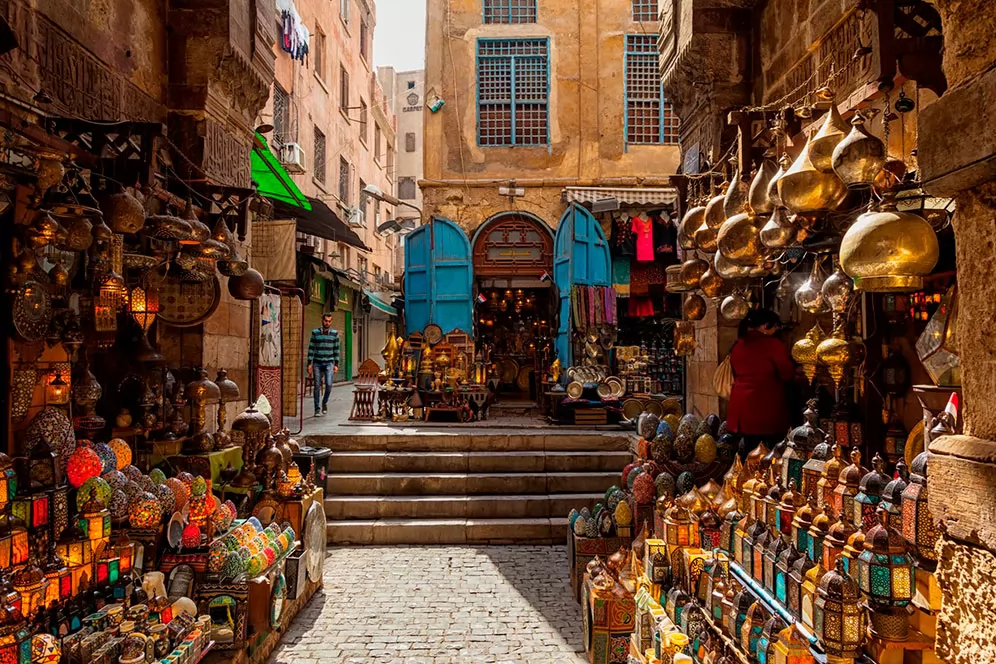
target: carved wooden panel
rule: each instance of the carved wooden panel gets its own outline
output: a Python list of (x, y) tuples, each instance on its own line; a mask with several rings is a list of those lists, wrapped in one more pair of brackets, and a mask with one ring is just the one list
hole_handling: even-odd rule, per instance
[(490, 223), (482, 229), (475, 241), (473, 253), (474, 259), (474, 273), (479, 276), (539, 276), (545, 271), (552, 272), (553, 242), (549, 231), (541, 226), (539, 222), (520, 215), (510, 215)]

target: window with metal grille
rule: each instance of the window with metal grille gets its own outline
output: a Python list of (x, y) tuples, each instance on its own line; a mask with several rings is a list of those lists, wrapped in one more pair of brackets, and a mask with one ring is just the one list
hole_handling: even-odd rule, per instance
[(349, 164), (344, 158), (340, 157), (339, 186), (339, 199), (343, 204), (348, 206), (350, 201), (350, 171)]
[(322, 131), (316, 126), (314, 129), (314, 148), (313, 177), (320, 183), (324, 185), (326, 181), (326, 137)]
[(288, 93), (283, 90), (276, 82), (273, 87), (273, 143), (278, 146), (290, 141), (290, 102)]
[(627, 144), (678, 144), (678, 119), (669, 103), (665, 100), (658, 67), (658, 54), (656, 48), (656, 35), (628, 35), (626, 39), (625, 62), (625, 134)]
[(416, 151), (416, 136), (415, 132), (406, 132), (405, 139), (405, 150), (410, 153)]
[(548, 39), (501, 40), (495, 39), (479, 39), (477, 51), (478, 143), (482, 146), (536, 146), (547, 145), (549, 141), (548, 120), (549, 78)]
[(359, 120), (360, 124), (360, 140), (366, 145), (368, 138), (368, 108), (366, 103), (362, 99), (360, 102), (360, 116)]
[(416, 180), (412, 177), (401, 177), (398, 181), (398, 198), (402, 200), (414, 200), (416, 197)]
[(483, 0), (483, 22), (487, 24), (491, 23), (500, 24), (510, 24), (533, 23), (537, 22), (537, 0)]
[(634, 21), (645, 22), (655, 22), (659, 20), (658, 5), (658, 0), (632, 0), (632, 15)]

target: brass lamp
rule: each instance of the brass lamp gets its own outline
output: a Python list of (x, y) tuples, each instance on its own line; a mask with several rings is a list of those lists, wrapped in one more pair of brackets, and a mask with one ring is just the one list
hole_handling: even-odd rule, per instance
[(795, 626), (790, 626), (783, 629), (774, 645), (774, 654), (770, 664), (815, 664), (815, 658), (810, 650), (808, 641), (802, 638)]
[[(845, 548), (849, 539), (856, 531), (853, 525), (838, 514), (837, 521), (830, 528), (823, 541), (823, 557), (822, 564), (824, 569), (831, 570), (836, 567), (838, 559), (842, 557)], [(846, 574), (846, 564), (842, 562), (843, 568)]]
[(830, 444), (826, 442), (826, 436), (824, 436), (824, 441), (819, 443), (813, 450), (810, 456), (803, 465), (802, 474), (801, 492), (807, 501), (811, 499), (816, 500), (818, 483), (823, 471), (824, 466), (830, 455)]
[(860, 656), (865, 637), (865, 615), (860, 603), (860, 597), (857, 585), (842, 569), (843, 561), (838, 561), (837, 566), (824, 575), (818, 588), (814, 611), (814, 628), (827, 654), (835, 657), (854, 658)]
[(840, 473), (844, 466), (842, 458), (842, 449), (838, 444), (834, 443), (831, 447), (831, 456), (824, 464), (821, 478), (818, 480), (816, 493), (817, 501), (817, 506), (820, 508), (826, 506), (834, 510), (834, 497), (839, 478)]
[(271, 427), (269, 419), (255, 408), (255, 404), (251, 404), (233, 421), (232, 432), (238, 432), (242, 439), (243, 455), (243, 466), (239, 473), (231, 482), (232, 487), (249, 488), (256, 485), (256, 479), (251, 470), (257, 451), (263, 447)]
[(756, 647), (756, 659), (759, 664), (772, 664), (774, 659), (774, 648), (779, 638), (780, 632), (786, 628), (786, 624), (779, 614), (775, 613), (766, 621)]
[(920, 564), (930, 568), (937, 560), (935, 545), (941, 535), (934, 524), (929, 504), (929, 496), (927, 480), (928, 454), (926, 450), (915, 457), (910, 467), (911, 481), (902, 494), (903, 528), (902, 532), (905, 539), (913, 546)]
[(791, 532), (791, 542), (801, 553), (805, 554), (808, 550), (808, 546), (809, 530), (812, 526), (815, 515), (815, 498), (809, 498), (807, 502), (797, 509), (792, 521)]
[(217, 432), (223, 432), (227, 423), (227, 404), (238, 400), (241, 396), (238, 384), (228, 378), (226, 369), (222, 368), (218, 372), (215, 383), (218, 387), (220, 393), (217, 419)]
[(778, 560), (783, 552), (789, 547), (785, 537), (772, 534), (766, 547), (763, 553), (763, 576), (762, 581), (765, 588), (771, 593), (775, 594), (777, 564)]
[(858, 493), (854, 500), (854, 522), (860, 530), (869, 531), (878, 521), (876, 514), (885, 487), (892, 479), (884, 473), (884, 461), (877, 453), (872, 460), (873, 469), (861, 479)]
[(918, 356), (934, 383), (940, 386), (957, 386), (961, 384), (960, 361), (956, 334), (958, 314), (958, 299), (956, 286), (952, 286), (942, 298), (940, 305), (916, 343), (916, 349)]
[(688, 509), (677, 504), (667, 510), (664, 517), (665, 539), (671, 552), (676, 548), (692, 546), (699, 541), (698, 523), (692, 519)]
[(220, 388), (213, 382), (208, 379), (207, 371), (201, 368), (198, 379), (186, 384), (184, 396), (191, 404), (191, 420), (190, 433), (186, 445), (190, 451), (197, 453), (212, 451), (214, 443), (213, 436), (206, 431), (206, 406), (218, 404), (221, 398)]
[(769, 617), (768, 613), (759, 601), (755, 601), (749, 608), (740, 632), (738, 641), (744, 651), (756, 655), (758, 642), (762, 634), (764, 626)]
[(803, 595), (803, 586), (808, 572), (815, 567), (814, 562), (803, 552), (792, 564), (788, 575), (786, 579), (786, 600), (785, 604), (792, 615), (798, 620), (802, 618)]
[(774, 595), (783, 605), (788, 606), (788, 591), (791, 572), (794, 564), (798, 558), (802, 555), (793, 543), (789, 543), (780, 553), (775, 565)]
[(909, 483), (910, 477), (905, 461), (901, 457), (896, 466), (897, 477), (889, 482), (882, 491), (881, 505), (887, 512), (890, 526), (902, 533), (903, 531), (902, 495)]
[(45, 396), (46, 396), (46, 404), (62, 406), (68, 404), (70, 397), (70, 386), (63, 380), (61, 371), (55, 371), (54, 375), (46, 386)]
[(912, 602), (914, 583), (914, 564), (906, 551), (907, 547), (902, 535), (888, 524), (887, 510), (880, 509), (877, 515), (880, 522), (868, 531), (864, 544), (864, 550), (858, 558), (858, 585), (867, 598), (871, 611), (871, 631), (874, 636), (890, 640), (905, 640), (909, 633), (909, 623), (905, 608)]

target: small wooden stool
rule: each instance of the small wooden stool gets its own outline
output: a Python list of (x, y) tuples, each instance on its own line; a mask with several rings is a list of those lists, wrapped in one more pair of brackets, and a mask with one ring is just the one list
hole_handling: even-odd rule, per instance
[(349, 421), (373, 421), (376, 412), (375, 404), (379, 386), (377, 378), (380, 368), (375, 361), (368, 359), (359, 366), (358, 377), (353, 392), (353, 401)]

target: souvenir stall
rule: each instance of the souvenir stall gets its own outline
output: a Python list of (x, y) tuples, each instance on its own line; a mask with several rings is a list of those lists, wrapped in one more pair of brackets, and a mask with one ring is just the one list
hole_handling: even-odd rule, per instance
[[(911, 94), (888, 95), (844, 121), (829, 89), (814, 90), (802, 109), (751, 109), (729, 116), (740, 128), (737, 157), (710, 172), (680, 179), (686, 208), (677, 234), (683, 261), (669, 268), (668, 289), (686, 298), (673, 340), (679, 355), (692, 356), (707, 306), (714, 306), (729, 325), (741, 321), (754, 305), (772, 308), (797, 326), (789, 347), (801, 373), (794, 391), (807, 396), (800, 423), (773, 447), (758, 446), (741, 462), (738, 437), (717, 431), (716, 456), (733, 462), (723, 477), (674, 476), (667, 465), (688, 455), (690, 441), (669, 423), (638, 416), (637, 461), (624, 472), (624, 489), (611, 489), (599, 511), (572, 513), (572, 575), (584, 605), (586, 644), (591, 662), (940, 662), (933, 645), (941, 599), (934, 573), (939, 533), (930, 511), (927, 443), (934, 437), (957, 433), (960, 391), (958, 348), (953, 326), (959, 312), (950, 223), (951, 201), (925, 196), (915, 168), (915, 133), (890, 141), (890, 132), (911, 124), (903, 118), (917, 109)], [(636, 538), (629, 546), (600, 536)]]
[[(252, 406), (228, 424), (243, 391), (230, 375), (249, 376), (250, 364), (191, 368), (189, 362), (206, 357), (207, 322), (219, 308), (257, 300), (264, 282), (245, 259), (245, 235), (254, 199), (251, 191), (204, 184), (182, 197), (161, 184), (172, 158), (158, 124), (93, 125), (72, 119), (47, 123), (51, 131), (2, 129), (0, 210), (7, 299), (13, 318), (7, 344), (10, 413), (4, 421), (7, 453), (0, 453), (0, 631), (0, 650), (10, 662), (194, 662), (212, 660), (264, 661), (285, 627), (320, 585), (325, 538), (322, 492), (312, 468), (294, 464), (295, 443)], [(88, 151), (91, 145), (102, 146), (99, 156)]]

